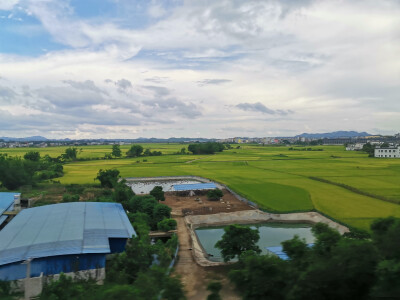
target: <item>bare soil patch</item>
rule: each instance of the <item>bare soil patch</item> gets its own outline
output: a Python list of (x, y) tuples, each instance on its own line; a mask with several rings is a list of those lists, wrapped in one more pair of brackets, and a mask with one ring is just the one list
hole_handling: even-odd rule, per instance
[(227, 190), (223, 188), (223, 195), (222, 200), (212, 201), (208, 200), (206, 195), (200, 195), (190, 196), (184, 197), (175, 195), (172, 191), (164, 194), (166, 199), (163, 203), (167, 205), (172, 208), (173, 215), (203, 215), (214, 214), (224, 212), (233, 212), (237, 211), (250, 210), (254, 208), (243, 202), (239, 200)]
[(227, 277), (228, 266), (210, 267), (203, 267), (197, 264), (193, 256), (192, 245), (189, 232), (184, 220), (184, 215), (207, 215), (225, 212), (231, 212), (249, 210), (255, 209), (247, 204), (239, 200), (224, 188), (222, 200), (214, 201), (208, 200), (206, 195), (198, 195), (185, 197), (176, 195), (172, 192), (165, 193), (166, 199), (164, 203), (172, 208), (172, 213), (178, 224), (177, 228), (180, 247), (178, 257), (179, 257), (174, 269), (174, 274), (180, 275), (186, 291), (187, 298), (191, 300), (205, 300), (210, 292), (206, 290), (209, 282), (216, 280), (221, 282), (223, 287), (220, 293), (222, 299), (227, 300), (235, 300), (240, 298), (234, 287)]

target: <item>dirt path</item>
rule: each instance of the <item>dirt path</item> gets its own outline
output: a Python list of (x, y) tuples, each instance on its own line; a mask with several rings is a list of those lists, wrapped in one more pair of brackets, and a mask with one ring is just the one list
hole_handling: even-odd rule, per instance
[(227, 278), (225, 268), (221, 267), (211, 267), (207, 268), (201, 267), (194, 261), (190, 248), (191, 248), (189, 237), (189, 234), (182, 216), (176, 216), (174, 217), (178, 224), (177, 228), (180, 248), (178, 253), (179, 258), (174, 268), (174, 274), (179, 274), (186, 291), (186, 295), (189, 300), (205, 300), (209, 294), (209, 293), (206, 289), (209, 282), (213, 280), (221, 281), (223, 287), (220, 293), (222, 299), (227, 300), (235, 300), (240, 298), (234, 291), (234, 287)]

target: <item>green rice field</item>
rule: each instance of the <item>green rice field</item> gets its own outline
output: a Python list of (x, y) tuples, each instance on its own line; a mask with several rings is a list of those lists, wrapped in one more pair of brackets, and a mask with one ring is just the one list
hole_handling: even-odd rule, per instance
[[(181, 144), (142, 144), (144, 148), (160, 151), (167, 155), (156, 157), (144, 157), (129, 159), (94, 160), (69, 163), (64, 166), (65, 176), (59, 179), (63, 184), (78, 183), (93, 183), (99, 169), (117, 168), (123, 177), (137, 177), (183, 175), (193, 175), (202, 176), (225, 184), (266, 210), (278, 212), (302, 211), (316, 209), (342, 222), (355, 227), (368, 228), (373, 219), (392, 215), (400, 218), (400, 159), (370, 158), (364, 152), (344, 151), (344, 146), (315, 146), (311, 149), (323, 149), (323, 151), (291, 151), (286, 147), (279, 147), (255, 145), (241, 145), (241, 149), (232, 149), (213, 155), (171, 155), (186, 146)], [(111, 151), (111, 146), (83, 146), (77, 158), (100, 158)], [(65, 147), (50, 147), (37, 150), (43, 155), (57, 156), (64, 152)], [(32, 148), (20, 149), (1, 149), (0, 152), (21, 156)], [(126, 152), (129, 146), (121, 146), (122, 151)], [(298, 150), (305, 147), (293, 147)]]

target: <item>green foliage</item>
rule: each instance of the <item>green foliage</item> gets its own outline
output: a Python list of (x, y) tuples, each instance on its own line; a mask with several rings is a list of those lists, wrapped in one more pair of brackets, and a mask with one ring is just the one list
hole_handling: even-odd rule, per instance
[(62, 200), (62, 202), (79, 202), (80, 196), (77, 194), (73, 195), (69, 194), (64, 194)]
[(70, 147), (66, 149), (64, 154), (61, 154), (61, 158), (66, 161), (71, 160), (73, 161), (77, 159), (78, 149), (75, 147)]
[(35, 183), (34, 178), (33, 178), (36, 168), (36, 163), (32, 161), (28, 160), (23, 160), (18, 157), (9, 157), (3, 154), (0, 154), (0, 181), (3, 186), (10, 190), (14, 190), (23, 185), (30, 185)]
[(184, 292), (183, 284), (182, 283), (179, 277), (171, 276), (173, 277), (167, 277), (165, 281), (164, 289), (162, 295), (162, 299), (169, 300), (185, 300), (186, 298)]
[(130, 149), (126, 152), (127, 157), (138, 157), (142, 154), (143, 150), (143, 147), (140, 145), (132, 145)]
[(122, 156), (122, 152), (120, 148), (120, 145), (116, 144), (115, 143), (112, 147), (112, 151), (111, 155), (115, 157), (117, 157), (117, 158)]
[(216, 281), (213, 281), (209, 283), (207, 287), (207, 290), (211, 292), (208, 296), (207, 299), (208, 300), (220, 300), (222, 299), (219, 294), (220, 290), (222, 289), (222, 285), (220, 282)]
[(24, 159), (27, 160), (36, 161), (36, 162), (40, 160), (40, 153), (37, 151), (31, 151), (27, 152), (24, 156)]
[(161, 221), (166, 218), (170, 218), (171, 214), (171, 209), (170, 207), (163, 204), (156, 203), (158, 204), (156, 205), (155, 206), (153, 212), (152, 225), (153, 228)]
[(390, 260), (395, 259), (400, 261), (400, 220), (393, 217), (390, 217), (385, 219), (378, 219), (373, 222), (371, 226), (372, 234), (373, 239), (376, 246), (385, 259)]
[(0, 298), (2, 299), (6, 297), (11, 295), (11, 286), (9, 281), (6, 281), (0, 280)]
[(157, 226), (158, 230), (165, 231), (175, 230), (177, 225), (177, 224), (176, 220), (172, 219), (168, 218), (170, 219), (164, 219), (161, 221), (157, 223)]
[(375, 146), (369, 143), (367, 143), (363, 145), (362, 151), (367, 152), (369, 157), (374, 157), (374, 154)]
[(222, 152), (225, 148), (224, 144), (215, 142), (208, 142), (206, 143), (202, 143), (190, 144), (188, 147), (188, 151), (193, 153), (194, 154), (213, 154), (216, 152)]
[(222, 196), (223, 198), (223, 193), (220, 189), (216, 188), (216, 189), (209, 190), (207, 193), (207, 196), (208, 200), (219, 200)]
[(308, 247), (305, 242), (296, 236), (292, 239), (283, 243), (283, 250), (290, 259), (285, 261), (274, 256), (264, 255), (259, 256), (252, 252), (246, 252), (242, 254), (239, 261), (229, 273), (230, 279), (236, 284), (244, 299), (291, 299), (295, 300), (318, 299), (369, 299), (384, 298), (395, 299), (400, 297), (400, 256), (399, 252), (400, 220), (394, 218), (378, 219), (372, 225), (372, 239), (367, 239), (365, 233), (355, 231), (353, 235), (342, 236), (334, 230), (324, 224), (318, 223), (313, 228), (315, 242), (313, 247)]
[(160, 186), (156, 186), (150, 191), (150, 195), (151, 195), (158, 201), (165, 201), (165, 197), (164, 195), (163, 188)]
[(144, 151), (143, 156), (161, 156), (162, 154), (162, 152), (160, 151), (150, 151), (150, 149), (148, 148)]
[(126, 205), (129, 201), (135, 194), (131, 188), (126, 184), (126, 180), (122, 180), (114, 184), (114, 191), (112, 195), (113, 196), (113, 200), (124, 205)]
[(119, 174), (120, 172), (116, 169), (112, 169), (104, 170), (100, 169), (95, 179), (99, 180), (102, 187), (106, 187), (110, 188), (115, 187), (113, 186), (117, 184), (119, 178)]
[(257, 229), (251, 229), (250, 227), (237, 225), (229, 225), (224, 228), (225, 233), (223, 235), (221, 240), (216, 243), (215, 247), (221, 249), (221, 253), (224, 260), (226, 262), (236, 257), (236, 256), (240, 257), (243, 252), (251, 250), (257, 253), (262, 252), (256, 244), (260, 237)]
[[(238, 288), (244, 300), (270, 299), (279, 300), (287, 299), (286, 297), (287, 286), (290, 281), (289, 278), (287, 262), (284, 261), (274, 256), (259, 256), (254, 254), (254, 252), (246, 252), (241, 255), (240, 260), (229, 273), (229, 278)], [(315, 300), (320, 298), (311, 298)]]
[(371, 234), (367, 231), (362, 229), (354, 228), (353, 228), (348, 232), (344, 233), (344, 235), (343, 236), (348, 238), (364, 240), (365, 239), (369, 239), (371, 238)]

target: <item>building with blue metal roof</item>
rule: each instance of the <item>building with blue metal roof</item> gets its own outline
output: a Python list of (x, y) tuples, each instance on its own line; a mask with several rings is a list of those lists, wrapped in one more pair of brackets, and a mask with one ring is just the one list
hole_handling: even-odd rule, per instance
[(31, 277), (43, 276), (104, 268), (106, 255), (111, 253), (122, 252), (128, 239), (136, 234), (121, 204), (117, 203), (83, 202), (76, 202), (50, 205), (22, 210), (0, 233), (0, 280), (14, 280), (26, 278), (26, 264), (21, 264), (27, 260), (31, 260)]
[(3, 214), (14, 210), (14, 205), (17, 199), (17, 203), (19, 203), (20, 195), (20, 193), (4, 192), (0, 192), (0, 229), (6, 220), (8, 216)]
[(173, 185), (173, 190), (176, 191), (185, 191), (202, 190), (206, 190), (215, 189), (218, 187), (214, 184), (216, 183), (200, 183), (196, 184), (189, 184)]

